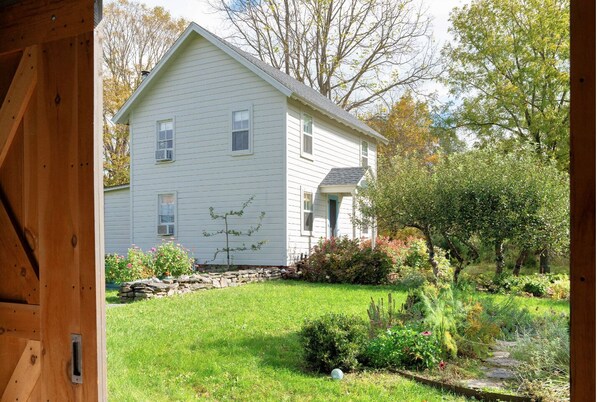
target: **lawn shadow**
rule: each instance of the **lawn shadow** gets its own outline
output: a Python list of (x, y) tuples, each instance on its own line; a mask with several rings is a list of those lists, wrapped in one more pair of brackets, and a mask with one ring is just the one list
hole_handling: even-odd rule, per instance
[(242, 360), (245, 356), (247, 360), (258, 359), (260, 367), (269, 367), (276, 370), (285, 370), (308, 376), (318, 376), (309, 370), (303, 360), (303, 353), (298, 333), (292, 332), (280, 335), (262, 334), (248, 334), (244, 337), (240, 333), (230, 336), (225, 339), (213, 339), (208, 341), (204, 340), (199, 341), (195, 344), (191, 345), (190, 349), (198, 352), (205, 348), (211, 350), (224, 357), (234, 354), (236, 359)]

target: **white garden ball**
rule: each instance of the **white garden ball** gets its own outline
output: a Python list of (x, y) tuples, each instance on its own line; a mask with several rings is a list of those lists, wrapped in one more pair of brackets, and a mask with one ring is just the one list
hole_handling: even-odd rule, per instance
[(337, 368), (332, 370), (331, 375), (332, 379), (336, 380), (340, 380), (344, 377), (343, 371)]

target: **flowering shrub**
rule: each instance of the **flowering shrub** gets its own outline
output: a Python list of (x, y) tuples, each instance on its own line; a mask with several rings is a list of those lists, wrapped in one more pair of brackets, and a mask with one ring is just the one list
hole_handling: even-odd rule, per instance
[(440, 362), (442, 353), (439, 341), (431, 331), (422, 331), (414, 327), (394, 327), (384, 332), (377, 337), (370, 341), (366, 349), (365, 356), (369, 366), (380, 368), (397, 368), (416, 369), (431, 368)]
[(153, 252), (154, 262), (153, 260), (154, 271), (157, 276), (179, 276), (192, 273), (194, 260), (189, 255), (187, 250), (179, 244), (175, 244), (171, 241), (162, 243), (157, 249), (153, 249), (154, 253)]
[(346, 237), (322, 240), (314, 248), (303, 268), (303, 276), (307, 281), (316, 282), (343, 283), (368, 284), (380, 284), (386, 282), (389, 274), (393, 273), (393, 266), (391, 258), (382, 250), (378, 248), (373, 250), (365, 245), (360, 244), (360, 240), (351, 240)]
[(119, 283), (149, 278), (156, 276), (178, 276), (192, 272), (194, 260), (189, 256), (188, 251), (179, 244), (175, 244), (172, 242), (166, 242), (157, 248), (153, 248), (149, 251), (145, 252), (138, 247), (134, 246), (129, 249), (126, 258), (117, 254), (107, 254), (105, 258), (106, 282), (110, 282)]
[(127, 267), (127, 262), (124, 256), (121, 256), (116, 253), (112, 254), (107, 254), (105, 257), (105, 279), (107, 283), (118, 283), (127, 281), (132, 279), (132, 273)]
[(128, 279), (130, 280), (143, 279), (150, 278), (154, 276), (154, 271), (153, 256), (151, 252), (146, 253), (142, 251), (142, 249), (138, 247), (133, 245), (133, 247), (128, 250), (127, 257), (127, 267), (130, 271), (134, 279)]

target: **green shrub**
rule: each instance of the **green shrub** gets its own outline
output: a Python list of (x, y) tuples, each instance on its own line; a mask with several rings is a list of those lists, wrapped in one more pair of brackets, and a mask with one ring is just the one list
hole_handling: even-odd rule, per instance
[(173, 276), (177, 277), (183, 275), (192, 273), (193, 271), (194, 260), (189, 256), (188, 251), (180, 245), (171, 241), (169, 242), (164, 242), (153, 252), (153, 263), (155, 274), (160, 277), (167, 276)]
[(500, 333), (500, 329), (495, 320), (484, 308), (480, 302), (470, 302), (468, 305), (466, 319), (460, 321), (457, 325), (457, 335), (456, 340), (459, 355), (473, 358), (482, 358), (487, 357), (490, 351), (490, 347), (494, 344), (497, 337)]
[(354, 370), (360, 366), (360, 360), (364, 352), (368, 337), (368, 328), (366, 322), (357, 317), (331, 313), (314, 320), (306, 321), (300, 332), (306, 363), (310, 369), (320, 372), (329, 372), (336, 367), (346, 371)]
[(314, 248), (302, 269), (304, 279), (311, 282), (370, 284), (379, 284), (387, 282), (389, 274), (393, 272), (393, 264), (389, 254), (378, 248), (374, 250), (361, 244), (359, 240), (351, 240), (346, 237), (322, 240)]
[(441, 359), (442, 351), (438, 340), (431, 331), (421, 331), (420, 329), (409, 327), (394, 327), (384, 332), (369, 342), (365, 355), (368, 365), (379, 368), (395, 368), (418, 369), (429, 368), (435, 366)]
[(127, 268), (127, 262), (125, 257), (121, 256), (116, 253), (105, 255), (105, 281), (108, 283), (120, 283), (132, 280), (132, 274), (131, 270)]
[(569, 378), (570, 356), (569, 327), (567, 318), (561, 315), (551, 314), (534, 321), (534, 325), (531, 329), (517, 334), (516, 345), (512, 351), (512, 356), (522, 363), (517, 367), (516, 372), (524, 387), (529, 391), (548, 400), (569, 400)]
[(533, 316), (527, 308), (520, 307), (514, 298), (509, 298), (503, 301), (497, 301), (489, 297), (478, 300), (483, 307), (484, 312), (487, 316), (487, 320), (493, 322), (500, 330), (503, 338), (507, 340), (513, 340), (518, 331), (526, 331), (533, 327)]

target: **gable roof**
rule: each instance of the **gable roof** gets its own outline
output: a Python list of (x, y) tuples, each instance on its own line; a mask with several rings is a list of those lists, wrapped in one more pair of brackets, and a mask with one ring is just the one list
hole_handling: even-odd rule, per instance
[(112, 119), (115, 123), (122, 124), (127, 123), (130, 109), (140, 99), (140, 95), (151, 82), (159, 77), (161, 72), (169, 62), (180, 47), (193, 34), (199, 35), (243, 65), (270, 84), (286, 96), (296, 99), (303, 103), (308, 105), (335, 120), (361, 133), (374, 138), (384, 143), (388, 142), (386, 138), (318, 92), (306, 85), (300, 82), (211, 33), (195, 23), (191, 23), (189, 26), (162, 58), (125, 103), (119, 110)]

